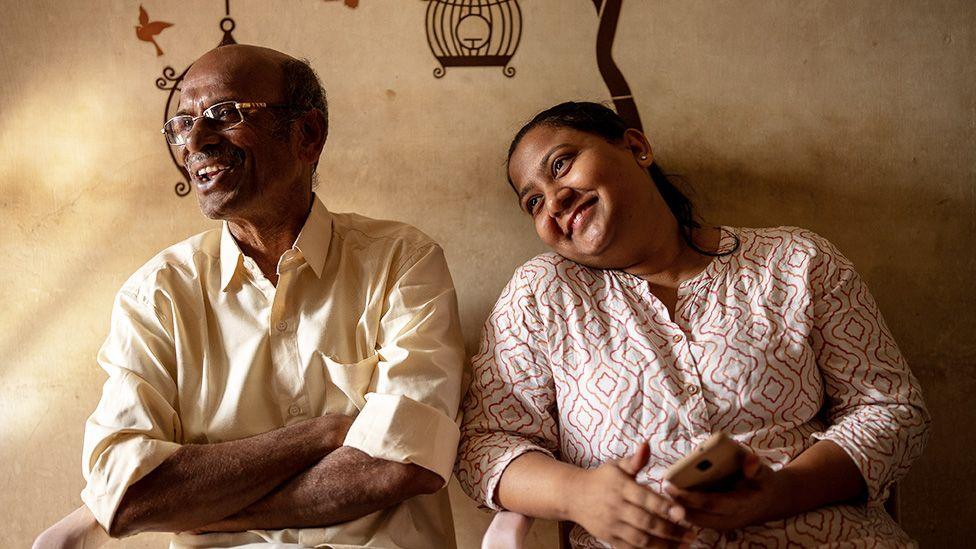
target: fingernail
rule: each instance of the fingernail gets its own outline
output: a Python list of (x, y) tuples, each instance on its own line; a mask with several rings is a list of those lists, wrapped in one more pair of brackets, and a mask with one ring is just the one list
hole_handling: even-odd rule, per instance
[(677, 506), (672, 506), (668, 511), (668, 517), (674, 521), (681, 521), (685, 519), (686, 514), (685, 510), (681, 507)]

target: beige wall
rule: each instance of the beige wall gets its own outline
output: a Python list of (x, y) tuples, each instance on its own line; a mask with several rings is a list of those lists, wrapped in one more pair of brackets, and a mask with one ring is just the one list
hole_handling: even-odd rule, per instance
[[(855, 263), (871, 288), (923, 387), (934, 418), (930, 446), (902, 485), (904, 527), (926, 546), (952, 545), (976, 535), (973, 451), (976, 333), (973, 241), (976, 231), (976, 6), (970, 2), (625, 0), (615, 50), (662, 165), (685, 176), (710, 220), (737, 226), (801, 225), (831, 238)], [(163, 57), (133, 35), (140, 1), (85, 2), (0, 0), (0, 349), (0, 507), (6, 516), (0, 546), (19, 547), (80, 503), (82, 421), (96, 404), (104, 377), (93, 358), (106, 331), (113, 294), (128, 275), (159, 249), (209, 227), (191, 197), (177, 198), (171, 189), (178, 178), (158, 134), (166, 95), (153, 85), (165, 65), (181, 68), (218, 41), (223, 1), (141, 0), (152, 18), (175, 23), (157, 37)], [(503, 180), (504, 150), (518, 124), (546, 105), (570, 98), (609, 100), (594, 58), (597, 15), (590, 0), (522, 0), (525, 28), (512, 79), (497, 69), (451, 69), (438, 81), (424, 32), (425, 3), (415, 0), (361, 0), (354, 10), (341, 2), (232, 0), (238, 42), (258, 43), (310, 58), (329, 88), (334, 123), (322, 163), (320, 192), (331, 209), (410, 221), (443, 243), (457, 284), (469, 348), (497, 294), (515, 267), (541, 249)], [(461, 547), (475, 547), (488, 520), (456, 489), (453, 493)], [(552, 524), (535, 527), (533, 546), (553, 546)], [(139, 536), (118, 546), (161, 546), (161, 536)]]

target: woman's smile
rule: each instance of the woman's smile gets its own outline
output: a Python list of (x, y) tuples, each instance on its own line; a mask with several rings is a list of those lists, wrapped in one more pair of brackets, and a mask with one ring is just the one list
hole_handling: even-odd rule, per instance
[(581, 231), (592, 219), (594, 211), (593, 207), (597, 204), (598, 198), (594, 197), (579, 205), (576, 209), (570, 212), (568, 216), (568, 221), (565, 226), (564, 233), (566, 237), (572, 239), (574, 235)]

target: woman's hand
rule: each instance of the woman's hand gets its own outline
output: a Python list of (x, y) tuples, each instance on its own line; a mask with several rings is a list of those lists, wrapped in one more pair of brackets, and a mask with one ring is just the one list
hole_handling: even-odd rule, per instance
[(580, 470), (573, 483), (572, 493), (576, 495), (569, 504), (570, 519), (580, 525), (596, 538), (620, 548), (643, 547), (676, 547), (682, 543), (689, 543), (695, 536), (682, 521), (686, 511), (679, 505), (635, 482), (635, 475), (649, 460), (649, 449), (646, 442), (641, 444), (633, 456), (614, 462), (608, 462), (593, 470)]
[(720, 530), (734, 529), (792, 516), (833, 503), (863, 500), (866, 494), (866, 485), (858, 468), (842, 448), (832, 441), (821, 439), (780, 470), (774, 471), (762, 463), (756, 455), (748, 450), (743, 463), (743, 477), (731, 492), (704, 492), (683, 490), (669, 484), (665, 484), (665, 492), (686, 510), (685, 520), (695, 526)]
[(743, 478), (739, 480), (731, 491), (715, 492), (706, 492), (681, 489), (669, 483), (665, 483), (665, 491), (674, 501), (685, 509), (685, 521), (699, 527), (720, 530), (729, 530), (762, 523), (777, 518), (777, 509), (781, 508), (788, 490), (785, 486), (787, 482), (782, 471), (776, 472), (761, 462), (753, 452), (747, 452), (743, 465)]

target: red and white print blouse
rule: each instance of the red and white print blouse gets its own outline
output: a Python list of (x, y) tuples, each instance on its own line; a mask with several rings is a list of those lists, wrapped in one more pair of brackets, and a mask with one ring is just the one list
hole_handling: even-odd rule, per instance
[[(523, 453), (538, 450), (585, 469), (629, 455), (642, 440), (650, 440), (651, 459), (636, 479), (660, 493), (663, 471), (715, 431), (725, 431), (777, 470), (822, 438), (841, 445), (861, 470), (869, 490), (867, 503), (828, 506), (790, 518), (731, 532), (700, 531), (697, 546), (812, 546), (842, 542), (855, 546), (905, 546), (912, 542), (881, 506), (892, 483), (902, 477), (925, 446), (929, 418), (918, 386), (881, 316), (874, 299), (850, 263), (833, 245), (814, 233), (796, 228), (750, 229), (723, 228), (722, 249), (732, 249), (736, 235), (741, 244), (734, 253), (713, 259), (700, 274), (680, 284), (673, 320), (643, 279), (619, 271), (588, 268), (549, 252), (538, 256), (517, 269), (486, 323), (479, 354), (473, 359), (473, 381), (463, 407), (464, 419), (456, 473), (464, 490), (479, 503), (497, 510), (496, 487), (507, 465)], [(570, 538), (575, 547), (603, 546), (577, 525)]]

